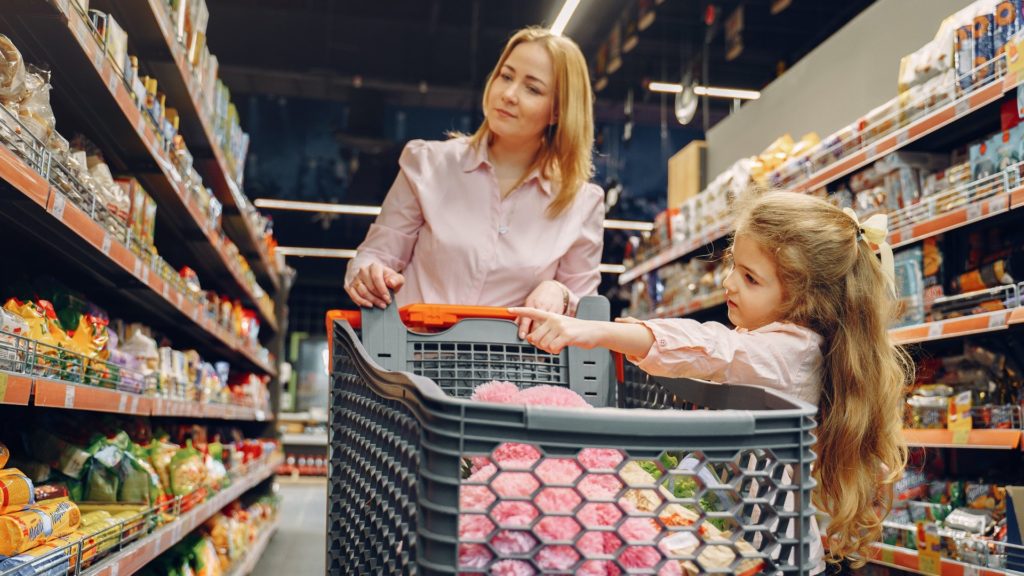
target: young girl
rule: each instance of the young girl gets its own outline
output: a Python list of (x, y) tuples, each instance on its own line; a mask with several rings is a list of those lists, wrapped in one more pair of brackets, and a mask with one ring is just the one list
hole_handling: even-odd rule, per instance
[[(906, 464), (906, 448), (901, 436), (903, 395), (912, 378), (913, 364), (903, 350), (892, 343), (886, 330), (895, 314), (891, 258), (883, 228), (860, 223), (852, 211), (843, 211), (820, 199), (797, 193), (774, 192), (761, 195), (753, 194), (739, 202), (735, 235), (731, 249), (732, 269), (724, 283), (729, 316), (735, 331), (719, 323), (677, 319), (643, 321), (622, 318), (616, 323), (585, 321), (524, 308), (509, 309), (516, 315), (533, 319), (535, 327), (526, 339), (537, 347), (555, 353), (567, 346), (602, 347), (623, 353), (649, 374), (673, 377), (691, 377), (726, 383), (754, 384), (774, 389), (819, 406), (815, 505), (831, 517), (827, 532), (830, 563), (850, 558), (854, 566), (863, 565), (870, 544), (878, 540), (893, 498), (893, 486)], [(868, 238), (882, 245), (884, 267), (875, 255)]]

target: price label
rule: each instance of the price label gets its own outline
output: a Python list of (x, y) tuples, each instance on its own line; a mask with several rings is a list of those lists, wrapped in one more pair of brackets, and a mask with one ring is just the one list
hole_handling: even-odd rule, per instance
[(929, 325), (928, 333), (928, 337), (933, 339), (943, 336), (943, 322), (934, 322)]
[(101, 245), (101, 251), (104, 255), (109, 257), (111, 249), (112, 242), (109, 233), (105, 233)]
[(956, 103), (955, 108), (955, 113), (957, 117), (962, 116), (966, 114), (970, 111), (971, 106), (968, 98), (964, 98)]
[(74, 404), (76, 392), (76, 388), (71, 385), (66, 385), (65, 390), (64, 406), (66, 409), (70, 409), (74, 407)]
[(56, 218), (62, 222), (63, 218), (66, 206), (66, 198), (61, 192), (55, 192), (54, 202), (50, 213)]
[(111, 565), (110, 572), (109, 571), (110, 576), (119, 576), (119, 562), (115, 562), (115, 563)]
[(141, 278), (142, 270), (142, 264), (141, 259), (136, 257), (134, 261), (133, 271), (133, 275), (138, 278)]
[(952, 438), (952, 443), (955, 445), (967, 445), (969, 441), (971, 429), (958, 429), (953, 431)]
[(179, 309), (182, 307), (183, 303), (183, 297), (181, 292), (176, 292), (177, 305)]
[(982, 214), (982, 207), (980, 203), (972, 203), (967, 206), (966, 209), (967, 218), (969, 221), (974, 220), (981, 218)]
[(866, 155), (869, 159), (877, 155), (878, 147), (878, 143), (876, 142), (869, 145), (866, 149)]
[(964, 564), (963, 572), (963, 576), (980, 576), (980, 571), (978, 567), (972, 564)]
[(136, 396), (132, 398), (132, 402), (131, 411), (134, 414), (138, 414), (139, 410), (139, 406), (140, 398)]
[(921, 554), (919, 557), (919, 572), (926, 574), (930, 574), (937, 575), (941, 573), (941, 557), (937, 555), (929, 555)]
[(882, 546), (880, 552), (880, 558), (882, 562), (886, 564), (895, 565), (895, 554), (894, 550), (886, 546)]
[(897, 135), (896, 141), (898, 147), (902, 147), (906, 145), (909, 141), (910, 137), (909, 130), (901, 130)]
[(95, 65), (98, 71), (102, 72), (106, 60), (105, 57), (105, 52), (102, 47), (98, 47), (94, 55), (94, 59)]
[(910, 240), (913, 236), (913, 230), (911, 226), (907, 225), (908, 226), (901, 227), (899, 231), (899, 242), (906, 242)]
[(0, 402), (5, 401), (9, 378), (8, 374), (0, 372)]
[(117, 74), (112, 67), (108, 74), (108, 87), (111, 93), (116, 95), (117, 81)]
[(142, 272), (141, 277), (144, 284), (149, 284), (149, 274), (150, 270), (148, 265), (144, 264), (141, 271)]
[(162, 295), (165, 300), (169, 300), (169, 292), (168, 285), (166, 281), (164, 281), (162, 287)]
[(124, 414), (126, 410), (128, 402), (128, 397), (124, 393), (120, 395), (119, 403), (118, 412)]
[(146, 124), (144, 116), (145, 112), (140, 112), (136, 120), (136, 127), (137, 131), (140, 135), (145, 136), (145, 124)]
[(1007, 311), (1003, 310), (995, 313), (989, 316), (989, 320), (988, 325), (989, 329), (995, 329), (1005, 327), (1007, 324)]
[(1003, 212), (1009, 209), (1009, 194), (1002, 194), (989, 200), (989, 213), (991, 214)]

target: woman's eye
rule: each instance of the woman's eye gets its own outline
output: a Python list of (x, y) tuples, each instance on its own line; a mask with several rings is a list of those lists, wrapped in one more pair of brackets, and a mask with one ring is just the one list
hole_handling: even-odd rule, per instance
[(541, 94), (541, 91), (537, 88), (533, 86), (529, 86), (528, 89), (531, 93), (537, 95)]
[(506, 81), (510, 81), (512, 80), (512, 76), (510, 74), (504, 73), (500, 75), (500, 78)]

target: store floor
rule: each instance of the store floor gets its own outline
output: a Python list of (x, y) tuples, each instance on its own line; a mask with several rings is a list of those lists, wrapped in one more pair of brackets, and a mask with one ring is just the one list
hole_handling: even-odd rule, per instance
[(298, 484), (285, 480), (279, 482), (281, 498), (280, 521), (278, 529), (251, 576), (278, 576), (285, 574), (296, 576), (323, 575), (325, 570), (326, 544), (326, 480), (317, 482), (304, 480)]

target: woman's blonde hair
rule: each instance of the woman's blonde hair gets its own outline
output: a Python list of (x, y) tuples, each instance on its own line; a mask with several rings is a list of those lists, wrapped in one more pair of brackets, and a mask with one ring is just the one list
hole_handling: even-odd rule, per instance
[[(553, 93), (556, 123), (553, 130), (545, 131), (541, 148), (527, 174), (537, 168), (543, 177), (558, 185), (557, 193), (547, 210), (549, 217), (558, 216), (572, 204), (579, 189), (593, 174), (592, 150), (594, 138), (593, 113), (593, 99), (586, 61), (578, 46), (571, 40), (539, 27), (528, 27), (515, 33), (507, 43), (485, 86), (483, 101), (485, 107), (494, 81), (514, 48), (522, 43), (535, 42), (543, 46), (551, 57), (554, 73)], [(486, 118), (469, 140), (473, 146), (486, 146), (492, 135)]]
[(892, 506), (894, 485), (907, 463), (907, 450), (902, 434), (904, 395), (913, 378), (914, 365), (906, 352), (891, 341), (888, 330), (896, 311), (896, 302), (879, 261), (852, 218), (823, 199), (790, 192), (752, 192), (737, 201), (736, 233), (759, 243), (766, 252), (774, 256), (783, 295), (781, 319), (809, 328), (824, 337), (822, 383), (814, 476), (818, 483), (814, 496), (815, 505), (831, 517), (827, 530), (830, 563), (849, 557), (857, 568), (867, 559), (869, 545), (881, 538), (882, 522)]

